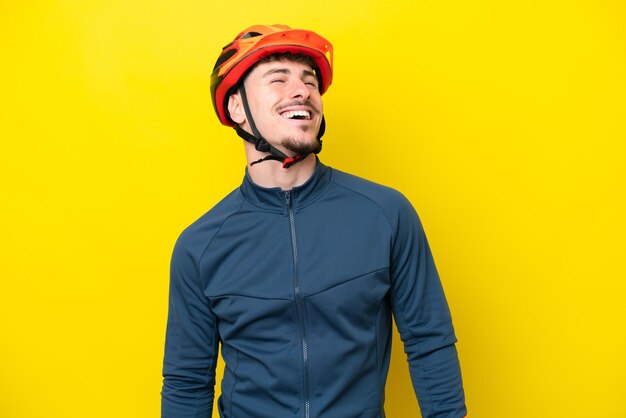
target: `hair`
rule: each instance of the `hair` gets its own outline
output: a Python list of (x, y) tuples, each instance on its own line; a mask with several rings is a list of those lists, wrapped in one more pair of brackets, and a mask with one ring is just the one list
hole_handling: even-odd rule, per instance
[(310, 56), (300, 53), (295, 54), (288, 52), (284, 53), (275, 53), (265, 57), (261, 59), (250, 68), (251, 70), (260, 64), (273, 62), (280, 61), (287, 61), (305, 64), (309, 66), (313, 69), (317, 67), (314, 61)]

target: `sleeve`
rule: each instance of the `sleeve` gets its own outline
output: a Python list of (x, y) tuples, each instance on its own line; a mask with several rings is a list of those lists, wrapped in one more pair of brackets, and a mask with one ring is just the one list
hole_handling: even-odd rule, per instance
[(423, 418), (461, 418), (467, 416), (460, 367), (455, 345), (456, 341), (450, 313), (444, 293), (425, 234), (416, 212), (408, 201), (403, 196), (396, 222), (391, 261), (392, 303), (393, 314), (408, 358), (410, 374)]
[(161, 412), (163, 418), (211, 418), (214, 396), (215, 374), (219, 338), (216, 318), (210, 308), (208, 299), (203, 293), (199, 266), (192, 253), (180, 237), (175, 247), (171, 263), (169, 306), (163, 367), (163, 380)]

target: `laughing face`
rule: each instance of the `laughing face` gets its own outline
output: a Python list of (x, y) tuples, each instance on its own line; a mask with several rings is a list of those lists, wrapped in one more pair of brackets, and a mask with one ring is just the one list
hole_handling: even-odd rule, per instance
[[(287, 154), (304, 154), (314, 151), (318, 145), (317, 136), (322, 118), (322, 103), (318, 85), (318, 80), (312, 68), (304, 63), (283, 60), (258, 64), (249, 74), (244, 81), (251, 115), (260, 133), (269, 143)], [(246, 119), (239, 93), (234, 93), (229, 100), (229, 111), (232, 119), (248, 132), (252, 133), (249, 123)]]

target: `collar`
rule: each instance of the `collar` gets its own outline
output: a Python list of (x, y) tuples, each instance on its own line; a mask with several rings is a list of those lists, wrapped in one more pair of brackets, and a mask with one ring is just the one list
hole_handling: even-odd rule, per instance
[(254, 183), (250, 177), (247, 166), (244, 179), (239, 189), (245, 201), (259, 208), (277, 211), (284, 211), (287, 205), (286, 198), (286, 192), (289, 192), (292, 206), (295, 209), (301, 208), (311, 203), (319, 197), (330, 183), (331, 179), (331, 169), (323, 164), (316, 157), (316, 166), (312, 175), (306, 182), (301, 185), (288, 190), (283, 190), (279, 187), (265, 188)]

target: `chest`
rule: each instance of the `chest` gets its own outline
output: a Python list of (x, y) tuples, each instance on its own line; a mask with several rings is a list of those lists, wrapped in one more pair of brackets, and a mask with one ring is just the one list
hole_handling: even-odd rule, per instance
[(318, 293), (372, 272), (388, 267), (391, 248), (390, 229), (386, 219), (374, 212), (362, 211), (351, 207), (319, 206), (287, 213), (245, 213), (229, 221), (216, 236), (209, 247), (201, 272), (206, 278), (205, 295), (210, 298), (233, 295), (256, 298), (293, 299), (297, 292), (304, 297)]

